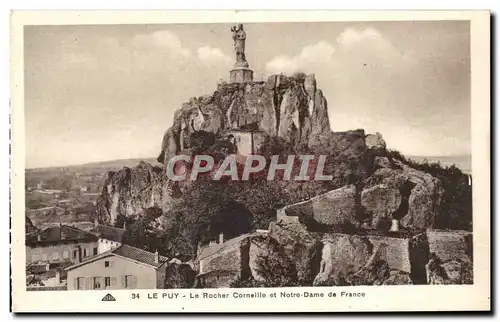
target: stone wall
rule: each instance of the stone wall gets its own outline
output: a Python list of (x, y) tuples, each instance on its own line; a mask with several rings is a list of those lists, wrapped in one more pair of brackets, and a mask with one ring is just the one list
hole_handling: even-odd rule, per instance
[(457, 231), (435, 230), (428, 229), (426, 234), (429, 242), (429, 251), (434, 253), (443, 261), (458, 259), (465, 262), (472, 262), (472, 233), (465, 231)]
[[(391, 276), (390, 272), (396, 272), (410, 277), (412, 284), (425, 284), (425, 267), (426, 261), (422, 260), (416, 261), (415, 257), (421, 259), (421, 254), (428, 254), (428, 247), (423, 234), (419, 234), (412, 236), (393, 237), (376, 235), (353, 235), (337, 234), (325, 234), (323, 241), (323, 247), (320, 271), (315, 280), (315, 285), (328, 284), (343, 285), (340, 283), (351, 283), (360, 276), (365, 276), (369, 272), (373, 273), (377, 271), (380, 276), (374, 277), (374, 282), (381, 284)], [(381, 267), (385, 267), (385, 273), (380, 272)], [(362, 283), (370, 284), (366, 278)]]
[(297, 217), (305, 219), (313, 219), (318, 223), (331, 226), (342, 225), (346, 223), (350, 223), (354, 224), (356, 221), (356, 190), (353, 184), (337, 189), (333, 190), (318, 196), (312, 198), (306, 201), (287, 206), (277, 211), (278, 218), (282, 218), (284, 215)]
[[(395, 238), (384, 236), (369, 236), (368, 239), (374, 246), (374, 248), (379, 250), (380, 259), (385, 260), (388, 264), (390, 268), (408, 273), (411, 273), (410, 248), (409, 239), (405, 238)], [(421, 265), (424, 266), (425, 262)]]
[(234, 278), (238, 275), (238, 271), (222, 270), (217, 271), (212, 271), (205, 274), (201, 274), (196, 277), (195, 288), (228, 288), (236, 279)]

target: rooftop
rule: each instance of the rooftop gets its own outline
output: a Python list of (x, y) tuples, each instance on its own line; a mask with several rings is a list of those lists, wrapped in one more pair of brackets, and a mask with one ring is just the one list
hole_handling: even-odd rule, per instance
[(200, 253), (198, 257), (198, 260), (202, 260), (228, 248), (232, 247), (237, 244), (244, 240), (247, 237), (251, 235), (249, 234), (244, 234), (226, 241), (221, 244), (220, 243), (216, 244), (208, 245), (202, 247)]
[(97, 237), (113, 241), (120, 242), (122, 241), (122, 235), (124, 234), (125, 230), (125, 229), (115, 227), (111, 226), (101, 225), (99, 225), (89, 231), (90, 232), (96, 235)]
[(46, 244), (77, 242), (97, 241), (97, 237), (90, 233), (79, 229), (74, 227), (63, 225), (59, 225), (61, 226), (50, 227), (43, 230), (43, 231), (26, 236), (26, 245), (30, 246), (34, 246)]
[(86, 260), (82, 262), (71, 266), (65, 269), (68, 270), (73, 269), (86, 264), (100, 259), (105, 257), (112, 256), (117, 256), (128, 259), (148, 265), (153, 267), (158, 268), (168, 261), (167, 257), (160, 255), (157, 263), (155, 260), (155, 253), (144, 250), (128, 245), (124, 244), (114, 249), (104, 253), (97, 255)]

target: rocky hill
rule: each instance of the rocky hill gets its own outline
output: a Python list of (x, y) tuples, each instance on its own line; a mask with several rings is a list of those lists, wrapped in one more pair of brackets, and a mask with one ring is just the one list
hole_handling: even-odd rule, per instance
[(304, 142), (314, 146), (321, 136), (330, 133), (327, 102), (321, 90), (317, 89), (315, 75), (301, 75), (293, 77), (287, 77), (283, 75), (270, 76), (267, 82), (219, 84), (218, 89), (211, 95), (193, 98), (182, 106), (175, 114), (173, 126), (165, 133), (162, 144), (162, 150), (158, 158), (159, 162), (165, 163), (171, 156), (181, 152), (188, 144), (190, 135), (197, 131), (205, 131), (220, 135), (232, 130), (245, 130), (260, 131), (267, 135), (281, 137), (295, 143)]
[[(122, 216), (142, 219), (141, 227), (149, 226), (147, 208), (158, 208), (162, 214), (146, 235), (154, 241), (144, 241), (144, 247), (154, 245), (170, 255), (193, 260), (199, 276), (198, 285), (212, 285), (214, 274), (223, 275), (235, 283), (257, 264), (248, 264), (253, 248), (258, 253), (278, 252), (297, 269), (294, 276), (306, 276), (307, 285), (340, 284), (339, 279), (357, 280), (359, 274), (370, 274), (373, 284), (425, 283), (425, 265), (431, 257), (428, 246), (440, 244), (440, 237), (428, 242), (425, 230), (436, 228), (454, 228), (455, 216), (462, 218), (461, 226), (468, 228), (470, 188), (467, 184), (468, 177), (458, 169), (411, 162), (397, 152), (388, 150), (381, 134), (367, 134), (362, 130), (332, 132), (329, 123), (327, 100), (317, 86), (314, 75), (299, 74), (292, 77), (273, 75), (265, 82), (220, 84), (213, 94), (191, 99), (176, 111), (172, 126), (165, 132), (158, 158), (159, 167), (142, 161), (134, 168), (127, 167), (107, 173), (97, 205), (99, 221), (113, 225)], [(332, 181), (295, 181), (277, 180), (268, 183), (262, 176), (245, 182), (200, 180), (175, 182), (168, 180), (165, 169), (168, 159), (177, 154), (239, 155), (258, 154), (267, 157), (306, 154), (327, 156), (324, 173), (332, 174)], [(204, 260), (199, 247), (218, 237), (219, 232), (231, 240), (238, 258), (227, 263), (247, 263), (248, 269), (228, 271), (219, 265), (222, 261), (218, 256), (207, 276), (197, 267)], [(379, 255), (379, 237), (359, 237), (367, 234), (387, 236), (393, 229), (402, 233), (385, 243), (399, 255)], [(384, 275), (377, 279), (374, 275), (374, 255), (385, 257)], [(270, 232), (263, 237), (243, 237), (259, 229), (266, 229)], [(344, 260), (356, 263), (356, 269), (338, 264)], [(457, 248), (464, 249), (463, 237), (458, 237)], [(253, 278), (263, 275), (253, 270)], [(257, 247), (247, 246), (258, 240)]]
[[(363, 206), (365, 215), (375, 218), (390, 219), (397, 216), (403, 225), (422, 228), (431, 227), (443, 194), (441, 183), (430, 175), (414, 169), (400, 161), (386, 157), (386, 144), (380, 134), (366, 135), (363, 130), (337, 133), (331, 133), (327, 109), (327, 101), (317, 86), (314, 75), (297, 75), (293, 78), (275, 74), (266, 81), (243, 84), (219, 84), (218, 89), (211, 95), (191, 99), (176, 112), (173, 124), (165, 133), (158, 160), (164, 164), (175, 154), (184, 153), (193, 147), (190, 138), (197, 132), (211, 133), (222, 139), (235, 130), (257, 132), (266, 137), (278, 137), (296, 147), (315, 152), (322, 149), (330, 149), (327, 154), (335, 153), (338, 160), (345, 161), (331, 164), (330, 173), (334, 173), (336, 178), (342, 177), (355, 166), (360, 174), (356, 187), (346, 188), (335, 194), (337, 199), (347, 198), (340, 210), (344, 217), (359, 220), (359, 206)], [(111, 223), (116, 219), (117, 212), (127, 215), (137, 214), (143, 209), (156, 206), (167, 210), (172, 197), (172, 183), (167, 179), (161, 168), (142, 162), (138, 166), (108, 173), (98, 203), (101, 221)]]

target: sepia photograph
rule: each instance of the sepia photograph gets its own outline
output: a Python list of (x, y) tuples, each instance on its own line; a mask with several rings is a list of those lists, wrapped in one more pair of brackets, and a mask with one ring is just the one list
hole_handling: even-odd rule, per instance
[[(26, 283), (13, 283), (15, 291), (40, 298), (47, 294), (63, 299), (84, 294), (100, 305), (106, 301), (130, 305), (145, 298), (227, 300), (307, 298), (327, 297), (368, 299), (371, 291), (401, 290), (432, 293), (435, 288), (452, 293), (451, 286), (478, 290), (478, 308), (489, 307), (489, 287), (476, 279), (489, 277), (489, 212), (477, 212), (476, 189), (487, 190), (483, 202), (489, 203), (489, 173), (473, 171), (472, 159), (489, 158), (489, 151), (473, 148), (474, 113), (487, 112), (489, 122), (489, 104), (474, 104), (473, 81), (488, 85), (489, 73), (473, 78), (472, 18), (423, 19), (279, 20), (225, 19), (210, 21), (208, 11), (202, 21), (172, 21), (144, 23), (28, 23), (19, 24), (20, 71), (22, 103), (13, 114), (13, 133), (19, 123), (17, 164), (19, 193), (12, 211), (16, 274)], [(488, 238), (478, 249), (476, 232)], [(480, 16), (489, 29), (489, 13)], [(489, 35), (487, 49), (478, 57), (489, 57)]]

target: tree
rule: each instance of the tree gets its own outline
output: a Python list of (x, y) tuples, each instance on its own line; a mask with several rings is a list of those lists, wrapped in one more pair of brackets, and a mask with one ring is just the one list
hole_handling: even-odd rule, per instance
[(162, 214), (161, 209), (154, 207), (152, 208), (144, 209), (144, 214), (141, 216), (125, 217), (124, 219), (123, 215), (119, 216), (115, 222), (115, 226), (121, 223), (123, 228), (123, 223), (128, 223), (126, 230), (122, 237), (122, 242), (126, 244), (152, 252), (158, 251), (163, 254), (165, 254), (165, 248), (163, 244), (162, 231), (156, 230), (156, 221)]
[(182, 197), (173, 204), (170, 211), (161, 217), (162, 241), (166, 252), (172, 256), (187, 258), (195, 257), (198, 243), (206, 244), (213, 240), (217, 240), (220, 233), (223, 233), (226, 239), (232, 238), (251, 231), (253, 215), (244, 204), (234, 198), (232, 182), (213, 181), (205, 178), (201, 178), (196, 181), (183, 193)]

